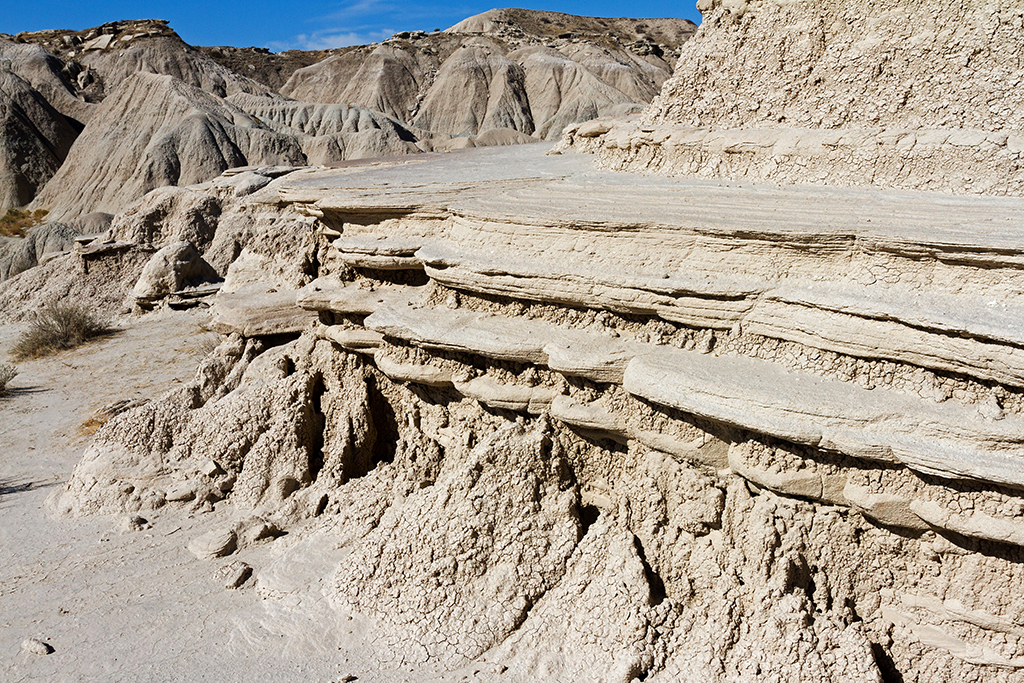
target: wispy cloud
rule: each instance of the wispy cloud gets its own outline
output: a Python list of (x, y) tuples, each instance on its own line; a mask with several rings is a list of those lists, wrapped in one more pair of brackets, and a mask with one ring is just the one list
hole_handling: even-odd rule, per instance
[(359, 17), (375, 15), (389, 15), (402, 7), (388, 0), (349, 0), (349, 1), (336, 5), (334, 9), (321, 17), (321, 19), (331, 21), (341, 21)]
[(276, 52), (294, 49), (305, 50), (322, 50), (380, 42), (388, 38), (396, 32), (392, 29), (360, 30), (346, 30), (337, 28), (313, 32), (309, 34), (300, 34), (287, 41), (272, 41), (265, 46)]

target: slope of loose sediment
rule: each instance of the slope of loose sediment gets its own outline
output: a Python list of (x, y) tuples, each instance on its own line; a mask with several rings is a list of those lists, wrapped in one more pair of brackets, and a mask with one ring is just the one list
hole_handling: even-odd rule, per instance
[(123, 81), (140, 72), (172, 76), (190, 85), (220, 97), (242, 92), (257, 94), (269, 92), (266, 87), (230, 70), (184, 42), (172, 30), (165, 34), (132, 36), (129, 30), (119, 34), (107, 34), (111, 39), (106, 47), (97, 47), (85, 51), (78, 59), (83, 65), (96, 72), (102, 81), (104, 94), (113, 93)]
[(22, 206), (30, 202), (40, 187), (52, 177), (67, 156), (77, 133), (64, 116), (51, 106), (42, 95), (26, 81), (0, 63), (0, 168), (0, 210)]
[(535, 125), (537, 138), (550, 139), (559, 137), (563, 128), (568, 124), (588, 120), (612, 113), (618, 107), (634, 104), (635, 100), (600, 80), (584, 67), (552, 48), (542, 47), (528, 47), (510, 53), (509, 58), (522, 66), (525, 74), (525, 89), (529, 96), (531, 114)]
[[(303, 101), (354, 104), (380, 111), (396, 119), (437, 132), (460, 136), (475, 135), (493, 128), (528, 132), (544, 127), (538, 137), (557, 136), (565, 124), (589, 120), (599, 115), (627, 113), (627, 107), (611, 108), (608, 101), (635, 106), (649, 102), (669, 75), (676, 50), (696, 28), (685, 20), (607, 19), (514, 9), (491, 11), (441, 32), (402, 32), (379, 45), (349, 48), (318, 63), (295, 71), (280, 92)], [(525, 84), (525, 104), (515, 74), (503, 75), (510, 67), (504, 59), (521, 50), (544, 50), (558, 66), (532, 58), (538, 70)], [(532, 129), (524, 123), (531, 110), (557, 110), (562, 99), (566, 101), (558, 116), (545, 115), (546, 122), (535, 121)], [(558, 86), (565, 86), (569, 93), (552, 93)], [(564, 57), (557, 60), (551, 51), (559, 51)], [(550, 79), (565, 81), (553, 87)], [(548, 73), (557, 67), (558, 75)]]
[(425, 98), (414, 123), (419, 127), (456, 136), (468, 136), (493, 128), (510, 128), (528, 134), (533, 133), (535, 129), (525, 88), (525, 74), (522, 67), (506, 57), (497, 45), (482, 39), (464, 45), (443, 64), (432, 87)]
[(48, 255), (52, 257), (71, 250), (75, 239), (82, 233), (63, 223), (48, 223), (30, 229), (23, 238), (1, 238), (0, 243), (0, 282), (36, 266)]
[(390, 156), (419, 152), (416, 135), (397, 121), (370, 109), (336, 104), (315, 104), (270, 97), (241, 94), (229, 97), (227, 101), (239, 107), (279, 133), (293, 136), (301, 146), (309, 164), (334, 164), (344, 160)]
[(67, 161), (37, 197), (37, 205), (50, 208), (53, 216), (73, 215), (95, 211), (117, 212), (153, 188), (173, 184), (190, 184), (205, 181), (234, 166), (256, 165), (301, 164), (305, 162), (300, 145), (293, 138), (275, 132), (244, 111), (204, 91), (171, 77), (140, 73), (127, 80), (105, 100), (72, 148)]
[(78, 97), (76, 87), (68, 77), (63, 63), (56, 57), (38, 45), (16, 42), (0, 37), (0, 59), (9, 60), (9, 68), (30, 84), (59, 112), (80, 126), (86, 122), (95, 106)]
[(573, 42), (559, 47), (559, 51), (571, 59), (577, 62), (603, 82), (628, 95), (633, 101), (646, 103), (651, 101), (658, 93), (667, 78), (666, 74), (671, 74), (673, 62), (670, 57), (663, 58), (655, 54), (639, 55), (629, 50), (613, 45), (604, 45), (586, 42)]
[(426, 51), (402, 49), (399, 45), (381, 44), (367, 54), (357, 51), (352, 51), (340, 56), (332, 57), (295, 73), (281, 89), (282, 94), (307, 102), (344, 103), (363, 106), (396, 119), (406, 121), (410, 119), (418, 107), (421, 94), (427, 88), (427, 71), (436, 70), (439, 64), (437, 57)]

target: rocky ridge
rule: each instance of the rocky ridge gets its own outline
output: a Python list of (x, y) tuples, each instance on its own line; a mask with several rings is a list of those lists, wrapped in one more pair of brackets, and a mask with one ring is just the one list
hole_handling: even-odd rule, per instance
[[(91, 440), (69, 481), (49, 499), (58, 516), (211, 514), (213, 529), (180, 542), (201, 562), (272, 544), (283, 549), (252, 568), (254, 591), (272, 616), (288, 605), (309, 611), (311, 637), (345, 653), (367, 646), (375, 655), (359, 679), (621, 681), (1020, 681), (1024, 667), (1024, 602), (1016, 589), (1024, 573), (1024, 332), (1021, 327), (1024, 200), (975, 185), (954, 193), (842, 185), (843, 166), (822, 179), (807, 165), (794, 185), (713, 179), (644, 177), (595, 169), (589, 155), (545, 153), (540, 145), (395, 158), (333, 169), (251, 165), (189, 187), (158, 187), (113, 218), (106, 233), (0, 284), (0, 311), (36, 306), (45, 283), (109, 306), (121, 296), (143, 309), (208, 304), (221, 342), (199, 365), (193, 381), (151, 401), (124, 406)], [(497, 88), (471, 114), (516, 119), (519, 60), (542, 59), (570, 81), (573, 69), (547, 47), (497, 51), (488, 36), (475, 36), (458, 59), (486, 65)], [(686, 50), (712, 50), (742, 29), (757, 38), (767, 15), (781, 20), (805, 6), (708, 1), (708, 23)], [(326, 134), (362, 119), (341, 106), (287, 103), (254, 123)], [(593, 121), (571, 129), (566, 142), (611, 163), (615, 138), (650, 126)], [(678, 81), (667, 85), (645, 117), (670, 107)], [(295, 624), (265, 616), (260, 627), (284, 636)], [(245, 114), (260, 95), (236, 93), (226, 99)], [(923, 125), (944, 126), (923, 106)], [(843, 17), (836, 7), (822, 6), (821, 18)], [(446, 122), (462, 120), (423, 101)]]
[[(37, 160), (30, 165), (9, 160), (1, 177), (0, 209), (29, 204), (65, 221), (92, 211), (121, 211), (153, 186), (205, 182), (230, 167), (279, 163), (332, 165), (348, 160), (479, 145), (520, 143), (559, 136), (563, 125), (604, 115), (628, 112), (648, 103), (671, 72), (670, 55), (694, 28), (682, 20), (650, 20), (651, 24), (534, 13), (509, 10), (494, 30), (479, 27), (441, 33), (403, 32), (378, 45), (305, 53), (291, 51), (275, 56), (255, 49), (195, 48), (185, 43), (163, 20), (117, 21), (84, 31), (55, 30), (0, 37), (0, 58), (23, 84), (4, 88), (7, 99), (28, 87), (19, 107), (33, 97), (44, 110), (6, 116), (5, 149)], [(559, 52), (554, 60), (534, 57), (521, 63), (507, 57), (518, 47), (542, 45)], [(545, 26), (541, 19), (566, 29), (607, 23), (605, 34), (533, 32), (532, 25)], [(158, 88), (150, 82), (143, 102), (139, 82), (147, 73), (171, 78)], [(315, 122), (339, 116), (347, 121), (326, 131)], [(129, 137), (111, 156), (103, 142)], [(67, 165), (68, 148), (81, 132), (83, 136)], [(43, 134), (16, 123), (28, 116)], [(236, 108), (242, 108), (250, 121), (240, 127)], [(526, 31), (505, 35), (525, 21)]]
[[(540, 156), (536, 147), (499, 152), (478, 150), (387, 165), (285, 174), (249, 195), (233, 196), (245, 173), (184, 191), (217, 199), (222, 216), (207, 211), (203, 257), (216, 263), (228, 233), (236, 245), (212, 308), (213, 326), (226, 340), (201, 366), (193, 384), (117, 417), (100, 431), (54, 505), (67, 514), (142, 512), (149, 518), (165, 507), (233, 509), (233, 519), (217, 539), (218, 555), (246, 548), (260, 523), (341, 545), (349, 553), (329, 582), (333, 608), (371, 621), (384, 672), (405, 662), (442, 677), (472, 668), (498, 679), (603, 680), (755, 680), (770, 672), (784, 680), (882, 680), (893, 672), (922, 681), (955, 669), (967, 680), (1017, 680), (1021, 605), (1011, 597), (1024, 541), (1020, 468), (1024, 377), (1017, 326), (1020, 200), (808, 188), (728, 188), (703, 180), (645, 179), (592, 171), (584, 156)], [(181, 233), (128, 237), (132, 219), (115, 217), (119, 238), (167, 244)], [(254, 571), (266, 601), (284, 564)], [(241, 235), (232, 216), (260, 217), (258, 232)], [(572, 655), (552, 649), (552, 642), (579, 642)], [(975, 228), (996, 221), (1007, 224), (1002, 232)]]

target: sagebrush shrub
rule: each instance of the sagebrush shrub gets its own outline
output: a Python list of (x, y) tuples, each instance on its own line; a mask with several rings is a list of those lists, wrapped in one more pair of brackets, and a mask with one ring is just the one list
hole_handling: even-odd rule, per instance
[(110, 329), (108, 322), (100, 319), (83, 306), (69, 303), (58, 302), (48, 304), (38, 312), (29, 327), (19, 338), (11, 350), (11, 355), (20, 360), (36, 358), (79, 346), (89, 339), (108, 333)]
[(7, 383), (17, 375), (18, 371), (14, 366), (6, 365), (0, 365), (0, 394), (3, 394), (6, 390)]

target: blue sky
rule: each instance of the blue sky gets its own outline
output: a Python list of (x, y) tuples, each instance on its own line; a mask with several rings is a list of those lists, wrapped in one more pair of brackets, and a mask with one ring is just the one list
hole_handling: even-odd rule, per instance
[[(402, 2), (398, 0), (354, 0), (310, 2), (306, 0), (210, 0), (204, 3), (163, 0), (136, 2), (112, 0), (40, 0), (33, 2), (10, 1), (0, 14), (0, 33), (13, 33), (54, 28), (81, 29), (120, 19), (158, 18), (169, 20), (172, 27), (190, 44), (268, 47), (276, 51), (287, 49), (317, 49), (380, 41), (398, 31), (443, 29), (464, 18), (501, 5), (471, 0), (457, 0), (448, 4)], [(551, 0), (545, 3), (528, 3), (515, 6), (594, 16), (619, 17), (683, 17), (699, 23), (701, 17), (695, 8), (696, 0), (647, 2)]]

